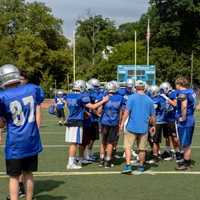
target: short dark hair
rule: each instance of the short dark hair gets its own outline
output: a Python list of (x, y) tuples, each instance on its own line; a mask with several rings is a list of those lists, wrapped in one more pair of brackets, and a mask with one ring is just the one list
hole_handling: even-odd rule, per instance
[(180, 85), (180, 86), (188, 88), (189, 86), (189, 82), (187, 78), (185, 77), (180, 77), (176, 79), (175, 83), (176, 85)]
[(28, 76), (26, 71), (25, 70), (21, 70), (20, 72), (20, 76), (27, 80), (28, 80)]

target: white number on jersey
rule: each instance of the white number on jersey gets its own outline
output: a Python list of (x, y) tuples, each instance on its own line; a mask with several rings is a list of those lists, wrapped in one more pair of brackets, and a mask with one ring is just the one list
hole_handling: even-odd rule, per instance
[[(16, 100), (16, 101), (11, 102), (10, 105), (10, 110), (12, 114), (13, 121), (16, 126), (20, 126), (24, 125), (25, 121), (25, 118), (21, 103), (20, 102)], [(28, 119), (29, 124), (30, 123), (36, 120), (35, 119), (34, 112), (35, 114), (34, 107), (34, 101), (33, 96), (29, 96), (22, 99), (24, 105), (27, 106), (25, 105), (30, 105), (30, 111)]]

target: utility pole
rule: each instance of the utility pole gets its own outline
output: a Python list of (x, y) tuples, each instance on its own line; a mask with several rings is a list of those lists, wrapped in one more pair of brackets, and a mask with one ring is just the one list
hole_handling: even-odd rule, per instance
[(135, 81), (137, 81), (137, 33), (135, 30), (135, 67), (134, 71)]
[(75, 36), (76, 34), (74, 29), (73, 34), (73, 80), (75, 83), (76, 79), (76, 40)]
[(193, 76), (194, 62), (193, 63), (194, 57), (193, 52), (192, 50), (191, 59), (191, 73), (190, 74), (191, 78), (190, 82), (191, 86), (192, 89), (193, 87)]

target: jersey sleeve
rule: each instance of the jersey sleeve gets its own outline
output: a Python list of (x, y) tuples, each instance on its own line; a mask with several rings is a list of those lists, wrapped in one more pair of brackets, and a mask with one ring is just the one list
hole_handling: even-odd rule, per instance
[(39, 105), (44, 101), (45, 95), (45, 94), (42, 88), (38, 86), (36, 88), (36, 104)]
[(0, 96), (0, 117), (5, 117), (5, 112), (6, 114), (5, 110), (5, 106), (3, 102), (3, 97)]
[(89, 95), (84, 95), (81, 97), (81, 101), (83, 105), (85, 105), (91, 102)]
[(152, 100), (150, 103), (150, 116), (155, 116), (155, 111), (154, 102)]

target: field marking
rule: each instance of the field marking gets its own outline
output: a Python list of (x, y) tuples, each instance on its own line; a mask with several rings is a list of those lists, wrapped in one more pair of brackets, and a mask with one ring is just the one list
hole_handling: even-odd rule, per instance
[[(121, 173), (121, 171), (98, 171), (94, 172), (38, 172), (34, 173), (34, 176), (37, 177), (42, 177), (65, 176), (79, 176), (96, 175), (120, 175)], [(200, 171), (179, 171), (181, 172), (175, 171), (146, 171), (142, 173), (140, 172), (134, 171), (133, 170), (132, 175), (200, 175)], [(0, 179), (7, 178), (9, 177), (4, 173), (6, 172), (0, 172)]]
[[(60, 148), (69, 147), (69, 144), (65, 144), (67, 145), (43, 145), (43, 148)], [(195, 149), (200, 149), (200, 146), (193, 146), (190, 148)], [(96, 148), (99, 148), (99, 145), (95, 145), (92, 147)], [(119, 148), (123, 148), (125, 146), (121, 145), (118, 145)], [(4, 148), (6, 146), (4, 145), (0, 145), (0, 148)], [(161, 148), (164, 148), (166, 146), (161, 146)]]

